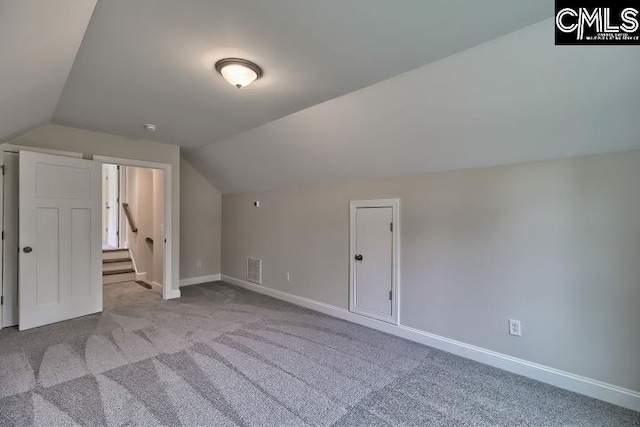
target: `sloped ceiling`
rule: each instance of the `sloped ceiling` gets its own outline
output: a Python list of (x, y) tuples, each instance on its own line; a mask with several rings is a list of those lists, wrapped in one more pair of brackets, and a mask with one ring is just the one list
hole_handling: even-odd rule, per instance
[[(640, 84), (640, 52), (638, 47), (554, 47), (552, 1), (510, 0), (406, 0), (393, 2), (386, 0), (134, 0), (85, 0), (0, 0), (0, 141), (36, 125), (48, 122), (182, 145), (186, 157), (223, 193), (319, 184), (326, 182), (538, 160), (617, 150), (640, 149)], [(212, 71), (213, 62), (225, 56), (240, 56), (256, 61), (265, 68), (265, 78), (238, 92)], [(155, 134), (143, 133), (142, 124), (152, 122), (160, 127)]]
[(97, 0), (0, 0), (0, 142), (8, 140), (13, 136), (28, 129), (50, 121), (56, 108), (79, 47), (95, 6)]
[(407, 73), (196, 150), (187, 150), (188, 158), (224, 193), (318, 184), (326, 182), (522, 162), (603, 152), (640, 149), (640, 85), (636, 83), (640, 72), (640, 48), (623, 46), (587, 47), (554, 46), (554, 23), (551, 19)]
[[(193, 147), (209, 144), (274, 120), (308, 107), (365, 87), (539, 21), (554, 14), (551, 0), (399, 0), (102, 0), (97, 6), (54, 118), (54, 123)], [(213, 71), (215, 60), (230, 56), (238, 56), (255, 61), (264, 68), (265, 76), (253, 85), (240, 91), (231, 86)], [(156, 134), (144, 134), (143, 124), (150, 122), (159, 125)]]

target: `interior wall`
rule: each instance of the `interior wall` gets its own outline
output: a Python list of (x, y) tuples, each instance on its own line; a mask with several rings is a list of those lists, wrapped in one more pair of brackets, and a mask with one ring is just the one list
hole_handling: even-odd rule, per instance
[(146, 237), (153, 238), (155, 225), (154, 220), (154, 208), (153, 173), (152, 169), (133, 167), (125, 167), (126, 181), (126, 194), (124, 201), (129, 204), (132, 217), (138, 230), (137, 232), (133, 232), (127, 220), (126, 230), (129, 247), (138, 273), (146, 273), (148, 281), (154, 281), (154, 247), (145, 241)]
[[(224, 194), (222, 214), (222, 274), (245, 279), (247, 256), (263, 259), (263, 285), (343, 308), (348, 308), (349, 248), (349, 201), (358, 199), (401, 198), (401, 324), (414, 328), (634, 390), (640, 390), (640, 311), (637, 306), (640, 299), (640, 151), (636, 151), (516, 165), (414, 175), (391, 179), (355, 181), (334, 185), (266, 192)], [(509, 318), (521, 319), (523, 337), (509, 337), (507, 323)], [(261, 208), (253, 207), (253, 200), (261, 201)]]
[(152, 246), (153, 251), (152, 262), (152, 273), (151, 280), (157, 284), (163, 285), (164, 235), (164, 171), (155, 169), (151, 170), (152, 186), (152, 203), (153, 207), (152, 222), (152, 238), (154, 242)]
[(182, 202), (181, 221), (182, 243), (181, 252), (182, 256), (180, 265), (182, 276), (186, 278), (195, 277), (202, 277), (221, 273), (221, 215), (222, 197), (219, 191), (214, 187), (185, 159), (181, 159), (181, 188)]
[(180, 213), (181, 209), (180, 186), (180, 146), (154, 142), (146, 140), (135, 140), (110, 134), (85, 130), (63, 126), (49, 124), (27, 132), (10, 141), (14, 144), (78, 152), (83, 153), (86, 159), (94, 155), (109, 156), (164, 163), (172, 165), (172, 189), (173, 193), (172, 218), (172, 234), (171, 239), (173, 243), (172, 262), (172, 276), (173, 290), (177, 290), (179, 286), (180, 270)]

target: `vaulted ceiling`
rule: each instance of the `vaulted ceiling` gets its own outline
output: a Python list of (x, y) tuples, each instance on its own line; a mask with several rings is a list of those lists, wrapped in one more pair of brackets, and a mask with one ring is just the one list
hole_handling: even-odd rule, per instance
[[(524, 0), (485, 0), (478, 2), (463, 0), (267, 0), (109, 0), (99, 1), (54, 117), (56, 123), (139, 137), (143, 135), (142, 123), (153, 122), (159, 127), (154, 139), (190, 147), (212, 143), (319, 103), (356, 90), (541, 20), (552, 12), (547, 2)], [(265, 71), (264, 78), (240, 92), (213, 72), (214, 61), (226, 57), (241, 57), (258, 63)]]
[[(555, 47), (553, 40), (553, 2), (524, 0), (399, 0), (99, 0), (0, 0), (0, 140), (47, 122), (182, 145), (186, 155), (208, 179), (226, 193), (346, 179), (506, 163), (634, 148), (638, 148), (639, 85), (635, 84), (640, 67), (638, 47)], [(237, 91), (212, 70), (216, 60), (229, 56), (250, 59), (263, 66), (266, 76), (249, 87)], [(145, 133), (143, 123), (157, 123), (158, 132)]]
[(54, 113), (97, 0), (23, 0), (0, 0), (0, 142), (31, 128), (50, 121)]
[(187, 150), (188, 159), (221, 191), (227, 193), (272, 189), (427, 172), (518, 163), (606, 152), (640, 149), (640, 85), (636, 83), (640, 70), (640, 48), (623, 46), (587, 47), (554, 46), (554, 21), (550, 19), (401, 75), (195, 150)]

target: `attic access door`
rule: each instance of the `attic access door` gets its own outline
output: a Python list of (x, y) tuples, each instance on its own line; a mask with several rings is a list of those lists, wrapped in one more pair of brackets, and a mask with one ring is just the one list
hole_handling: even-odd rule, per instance
[(24, 151), (20, 151), (19, 174), (19, 329), (23, 330), (102, 311), (101, 254), (101, 166), (99, 162)]
[(399, 247), (398, 243), (399, 237), (399, 199), (383, 200), (355, 201), (351, 202), (351, 230), (350, 247), (351, 269), (350, 292), (350, 311), (380, 320), (396, 324), (399, 320), (398, 312), (399, 302), (398, 294), (399, 286), (398, 259)]

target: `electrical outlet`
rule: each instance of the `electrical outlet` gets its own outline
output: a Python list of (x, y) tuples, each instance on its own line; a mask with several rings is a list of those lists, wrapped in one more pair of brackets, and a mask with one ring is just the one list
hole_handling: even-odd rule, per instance
[(203, 263), (201, 259), (198, 259), (196, 262), (196, 268), (200, 269), (201, 268), (203, 267)]
[(290, 274), (288, 271), (286, 274), (286, 281), (289, 282), (290, 282)]
[(513, 336), (521, 336), (521, 322), (518, 320), (513, 319), (509, 319), (509, 334)]

